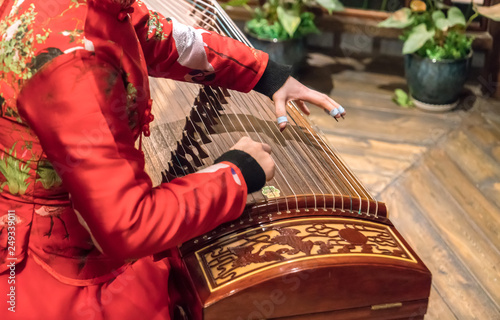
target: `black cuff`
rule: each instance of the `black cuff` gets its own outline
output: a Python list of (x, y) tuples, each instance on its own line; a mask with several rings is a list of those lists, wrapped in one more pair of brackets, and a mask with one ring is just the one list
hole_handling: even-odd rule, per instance
[(270, 59), (263, 74), (258, 82), (255, 86), (253, 90), (254, 90), (267, 96), (271, 99), (274, 94), (277, 90), (281, 88), (291, 74), (292, 66), (279, 64), (271, 60)]
[(240, 170), (244, 178), (247, 185), (248, 194), (259, 190), (265, 185), (266, 179), (265, 172), (255, 159), (251, 156), (245, 152), (240, 150), (230, 150), (222, 155), (214, 161), (217, 163), (224, 161), (230, 162), (237, 166)]

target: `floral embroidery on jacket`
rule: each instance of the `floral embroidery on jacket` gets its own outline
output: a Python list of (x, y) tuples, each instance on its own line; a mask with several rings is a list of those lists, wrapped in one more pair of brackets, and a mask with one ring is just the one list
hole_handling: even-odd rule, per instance
[[(106, 237), (104, 232), (119, 230), (136, 216), (135, 208), (143, 210), (166, 225), (182, 213), (173, 206), (155, 206), (148, 208), (117, 204), (142, 198), (119, 192), (129, 188), (136, 194), (142, 193), (150, 183), (143, 169), (144, 161), (133, 142), (143, 132), (149, 132), (148, 123), (152, 121), (148, 76), (163, 77), (184, 81), (197, 81), (247, 92), (257, 80), (256, 75), (265, 69), (267, 55), (254, 56), (246, 46), (207, 32), (184, 27), (148, 9), (144, 3), (132, 0), (8, 0), (8, 8), (0, 19), (0, 210), (0, 273), (7, 269), (7, 236), (3, 228), (7, 210), (16, 209), (16, 257), (19, 263), (28, 257), (29, 250), (46, 271), (68, 285), (91, 285), (103, 283), (116, 277), (116, 273), (126, 269), (123, 259), (106, 257), (91, 238), (94, 234), (104, 249), (114, 247), (114, 237)], [(142, 246), (115, 246), (129, 257), (139, 257), (178, 242), (185, 235), (149, 236), (154, 232), (144, 235), (136, 231), (133, 235)], [(223, 195), (235, 200), (233, 204), (216, 210), (224, 221), (235, 217), (246, 198), (242, 185), (222, 189)], [(195, 193), (202, 182), (212, 179), (223, 182), (224, 186), (235, 181), (229, 172), (220, 172), (218, 176), (193, 175), (188, 192)], [(193, 232), (201, 232), (198, 228), (210, 228), (216, 221), (206, 212), (201, 225), (188, 228)], [(93, 122), (93, 117), (85, 117), (86, 110), (98, 116), (110, 122)], [(107, 165), (103, 162), (127, 160), (128, 166)], [(151, 230), (166, 230), (148, 218), (145, 223), (155, 225)], [(229, 56), (216, 54), (222, 48), (232, 48)], [(102, 230), (91, 220), (103, 218), (99, 213), (107, 216), (101, 221)], [(97, 204), (115, 197), (113, 206)], [(80, 72), (88, 65), (96, 68), (89, 73)], [(159, 188), (153, 192), (170, 195), (168, 190)], [(197, 50), (192, 50), (187, 39), (194, 40)], [(85, 182), (86, 188), (75, 187), (75, 183)], [(81, 207), (81, 222), (77, 215), (76, 206)], [(76, 106), (73, 118), (66, 113)], [(105, 161), (92, 167), (93, 160)], [(193, 199), (185, 190), (182, 197)], [(96, 100), (86, 99), (87, 95), (94, 95)], [(96, 142), (97, 147), (83, 148)], [(116, 187), (116, 194), (107, 194)], [(75, 179), (67, 178), (66, 174), (74, 175)], [(111, 103), (97, 104), (111, 99)], [(86, 170), (89, 166), (99, 171)], [(123, 216), (117, 224), (118, 215)], [(53, 147), (61, 142), (63, 146)]]
[(41, 182), (44, 189), (49, 189), (61, 186), (62, 180), (53, 167), (49, 161), (40, 161), (40, 162), (37, 168), (37, 177), (36, 182)]
[(127, 99), (126, 104), (127, 115), (129, 120), (129, 127), (132, 131), (137, 127), (138, 123), (138, 115), (136, 103), (137, 97), (137, 90), (135, 86), (131, 83), (129, 82), (127, 83), (126, 84), (126, 89), (127, 93), (126, 98)]
[(147, 41), (148, 40), (152, 39), (150, 38), (154, 38), (157, 40), (164, 40), (166, 37), (164, 33), (163, 32), (163, 24), (160, 19), (157, 12), (149, 11), (150, 13), (148, 23)]
[[(21, 86), (21, 80), (26, 80), (32, 77), (32, 72), (28, 65), (34, 55), (34, 49), (33, 44), (35, 40), (35, 36), (33, 33), (33, 26), (36, 14), (35, 9), (35, 5), (31, 4), (28, 10), (19, 16), (11, 15), (4, 20), (0, 22), (0, 33), (3, 34), (0, 46), (0, 61), (4, 75), (11, 72), (19, 77), (17, 84)], [(47, 32), (43, 35), (37, 34), (36, 39), (38, 43), (42, 43), (47, 38)]]
[(0, 184), (0, 189), (3, 189), (6, 185), (8, 188), (10, 193), (14, 195), (19, 194), (24, 195), (30, 183), (26, 181), (30, 178), (29, 171), (30, 173), (30, 166), (29, 168), (30, 160), (23, 164), (17, 157), (15, 149), (16, 144), (15, 142), (10, 150), (6, 149), (4, 154), (0, 155), (0, 173), (6, 179)]

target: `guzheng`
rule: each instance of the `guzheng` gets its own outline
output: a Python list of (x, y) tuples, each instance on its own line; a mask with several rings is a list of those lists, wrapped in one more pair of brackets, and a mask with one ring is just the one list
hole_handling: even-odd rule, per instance
[[(147, 170), (157, 184), (201, 169), (209, 165), (243, 136), (271, 144), (276, 165), (276, 177), (259, 192), (249, 195), (246, 208), (239, 220), (228, 223), (207, 234), (191, 240), (178, 248), (183, 264), (174, 275), (185, 289), (183, 307), (189, 319), (221, 320), (272, 319), (423, 319), (426, 312), (431, 283), (431, 273), (388, 219), (386, 204), (374, 199), (342, 161), (337, 153), (310, 124), (295, 105), (288, 104), (289, 127), (282, 133), (278, 130), (271, 100), (257, 93), (244, 94), (218, 88), (151, 78), (155, 118), (151, 128), (151, 137), (142, 142), (147, 161)], [(213, 30), (250, 44), (214, 0), (147, 0), (148, 6), (183, 23)]]

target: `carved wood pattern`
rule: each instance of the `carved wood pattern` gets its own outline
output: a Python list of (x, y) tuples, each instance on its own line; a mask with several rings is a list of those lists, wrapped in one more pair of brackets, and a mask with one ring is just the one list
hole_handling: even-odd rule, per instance
[(200, 250), (196, 253), (212, 290), (238, 279), (292, 260), (330, 257), (334, 258), (343, 255), (366, 255), (405, 260), (412, 262), (417, 262), (414, 258), (390, 229), (390, 227), (385, 225), (353, 219), (324, 217), (318, 218), (296, 219), (292, 221), (280, 222), (244, 231), (232, 236), (228, 239), (224, 238)]

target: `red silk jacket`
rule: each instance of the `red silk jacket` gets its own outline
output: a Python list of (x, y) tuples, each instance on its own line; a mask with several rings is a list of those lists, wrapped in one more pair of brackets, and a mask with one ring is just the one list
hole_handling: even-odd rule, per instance
[[(267, 55), (235, 41), (204, 30), (184, 26), (150, 11), (139, 0), (128, 6), (109, 0), (6, 0), (1, 10), (0, 80), (0, 245), (0, 285), (2, 297), (12, 291), (7, 279), (15, 262), (16, 316), (37, 319), (41, 311), (46, 319), (112, 319), (147, 318), (169, 319), (168, 261), (154, 262), (149, 256), (173, 247), (239, 216), (245, 203), (247, 190), (241, 171), (231, 163), (223, 162), (200, 172), (154, 187), (144, 169), (144, 155), (133, 146), (140, 134), (149, 135), (149, 124), (152, 120), (148, 76), (152, 76), (217, 85), (245, 92), (250, 91), (259, 80), (268, 62)], [(0, 318), (5, 319), (13, 314), (1, 307)], [(105, 295), (112, 295), (109, 304), (103, 300)]]

